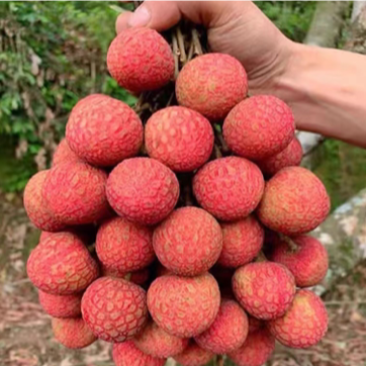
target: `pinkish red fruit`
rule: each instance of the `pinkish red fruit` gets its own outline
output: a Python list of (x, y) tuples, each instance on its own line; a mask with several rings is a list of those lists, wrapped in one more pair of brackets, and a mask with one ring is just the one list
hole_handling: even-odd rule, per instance
[(285, 266), (271, 262), (258, 262), (256, 263), (251, 263), (237, 269), (232, 279), (233, 289), (236, 298), (244, 309), (251, 315), (259, 319), (267, 320), (276, 318), (282, 316), (290, 306), (294, 297), (296, 289), (294, 278), (290, 272)]
[(107, 56), (107, 63), (108, 69), (111, 75), (118, 83), (121, 86), (132, 92), (138, 93), (144, 91), (159, 89), (168, 83), (174, 76), (174, 58), (170, 46), (160, 34), (153, 29), (137, 27), (124, 30), (113, 40), (109, 48)]
[[(85, 245), (87, 245), (91, 244), (95, 241), (96, 233), (96, 228), (97, 227), (92, 224), (88, 224), (84, 225), (81, 225), (72, 227), (68, 227), (62, 231), (72, 232), (71, 233), (79, 237), (80, 241), (81, 239)], [(49, 237), (52, 237), (55, 233), (44, 231), (42, 231), (39, 240), (39, 243)]]
[(98, 277), (99, 272), (97, 264), (91, 256), (83, 242), (74, 234), (67, 232), (54, 233), (55, 234), (39, 243), (29, 256), (27, 264), (27, 272), (30, 279), (36, 287), (45, 292), (56, 295), (70, 295), (75, 294), (84, 290)]
[(121, 278), (141, 286), (145, 284), (148, 280), (149, 278), (149, 269), (147, 268), (137, 271), (131, 272), (125, 273), (127, 272), (122, 272), (117, 269), (108, 268), (102, 265), (102, 275), (106, 277), (108, 277)]
[(314, 229), (325, 220), (330, 208), (330, 201), (323, 183), (310, 171), (301, 167), (289, 167), (281, 170), (267, 182), (262, 200), (257, 210), (257, 215), (260, 221), (270, 229), (291, 236), (302, 234), (310, 231)]
[(218, 312), (220, 304), (220, 293), (218, 285), (216, 281), (211, 274), (207, 273), (196, 277), (190, 278), (167, 275), (159, 277), (151, 284), (147, 294), (147, 302), (149, 311), (153, 319), (157, 325), (170, 334), (183, 338), (189, 338), (197, 335), (208, 329), (213, 322)]
[(265, 327), (252, 333), (249, 333), (247, 338), (243, 345), (240, 348), (233, 352), (228, 354), (228, 357), (234, 361), (237, 366), (261, 366), (269, 359), (275, 348), (275, 339), (269, 332)]
[(143, 225), (152, 225), (161, 221), (168, 216), (175, 206), (179, 196), (179, 183), (174, 173), (167, 167), (155, 159), (145, 158), (140, 157), (125, 160), (121, 163), (110, 173), (107, 184), (107, 194), (108, 200), (113, 209), (121, 216), (132, 222), (136, 222)]
[(234, 58), (227, 54), (211, 53), (196, 58), (185, 65), (179, 74), (176, 83), (176, 94), (179, 104), (193, 109), (213, 120), (223, 119), (234, 106), (246, 97), (248, 89), (247, 75), (242, 65)]
[(125, 159), (137, 155), (142, 144), (143, 140), (143, 127), (141, 121), (133, 109), (124, 103), (118, 100), (102, 94), (94, 94), (80, 100), (73, 108), (66, 126), (66, 138), (70, 147), (80, 158), (93, 165), (100, 166), (113, 166)]
[(290, 108), (282, 101), (276, 97), (268, 95), (256, 95), (241, 102), (232, 109), (226, 118), (223, 127), (223, 136), (229, 148), (237, 155), (253, 160), (261, 160), (274, 155), (285, 149), (294, 137), (295, 128), (294, 119)]
[(115, 217), (103, 223), (98, 230), (96, 242), (96, 253), (103, 266), (109, 269), (125, 273), (142, 269), (146, 267), (153, 262), (155, 255), (152, 243), (152, 229), (130, 222), (123, 218), (119, 217)]
[(61, 163), (70, 162), (76, 162), (80, 161), (80, 158), (71, 150), (67, 141), (66, 138), (65, 138), (60, 141), (60, 142), (55, 151), (53, 155), (52, 164), (52, 166), (54, 166)]
[(58, 318), (73, 318), (81, 316), (81, 294), (70, 295), (66, 295), (62, 296), (49, 294), (39, 290), (39, 301), (42, 307), (45, 312), (53, 317)]
[(241, 158), (232, 156), (215, 160), (208, 163), (201, 168), (195, 176), (193, 180), (193, 188), (194, 194), (200, 206), (220, 220), (229, 221), (242, 219), (248, 216), (257, 206), (262, 197), (264, 188), (264, 180), (261, 172), (257, 166), (248, 160)]
[(213, 323), (206, 331), (195, 337), (196, 343), (202, 348), (217, 354), (225, 354), (233, 351), (239, 348), (244, 342), (248, 333), (248, 317), (239, 305), (234, 300), (222, 300), (220, 307), (219, 312)]
[(95, 342), (96, 338), (92, 332), (81, 318), (70, 318), (66, 319), (52, 318), (52, 327), (55, 339), (63, 345), (68, 348), (73, 349), (80, 349), (86, 347)]
[(222, 249), (222, 234), (220, 226), (213, 216), (200, 208), (192, 207), (184, 207), (176, 210), (162, 223), (155, 229), (153, 237), (153, 244), (155, 252), (162, 265), (174, 273), (183, 276), (194, 276), (205, 272), (214, 265), (218, 258)]
[(214, 134), (210, 122), (200, 114), (188, 108), (176, 106), (172, 106), (160, 110), (152, 115), (147, 122), (145, 129), (145, 144), (147, 152), (149, 156), (160, 161), (174, 171), (181, 172), (187, 172), (195, 170), (204, 164), (210, 158), (214, 143)]
[(225, 223), (221, 224), (223, 236), (223, 249), (217, 263), (222, 266), (235, 268), (250, 262), (257, 256), (262, 247), (264, 239), (264, 230), (254, 216), (251, 215), (241, 220), (229, 223)]
[(118, 278), (102, 277), (91, 284), (83, 295), (82, 302), (82, 314), (83, 318), (96, 336), (100, 339), (111, 342), (121, 342), (131, 338), (141, 331), (146, 324), (148, 315), (146, 304), (146, 293), (142, 288), (128, 281)]
[(179, 354), (173, 357), (180, 365), (185, 366), (202, 366), (207, 364), (214, 356), (212, 352), (205, 350), (198, 346), (195, 342), (191, 341), (191, 342), (182, 353)]
[(308, 290), (298, 290), (291, 306), (283, 317), (270, 321), (268, 324), (270, 330), (277, 340), (286, 346), (293, 348), (307, 348), (317, 344), (327, 331), (328, 318), (326, 309), (320, 298), (312, 292)]

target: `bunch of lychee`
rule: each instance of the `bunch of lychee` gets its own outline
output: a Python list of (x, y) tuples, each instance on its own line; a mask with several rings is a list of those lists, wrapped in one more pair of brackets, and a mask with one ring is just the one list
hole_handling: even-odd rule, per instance
[[(61, 142), (54, 156), (52, 167), (35, 175), (29, 182), (24, 193), (24, 204), (30, 220), (43, 231), (38, 245), (31, 253), (27, 266), (29, 278), (38, 289), (40, 302), (46, 312), (51, 315), (55, 338), (68, 348), (83, 348), (98, 339), (113, 343), (113, 358), (117, 366), (162, 366), (170, 356), (183, 366), (202, 366), (218, 355), (228, 355), (238, 366), (261, 366), (274, 351), (275, 339), (288, 347), (305, 348), (314, 345), (324, 336), (327, 328), (327, 312), (319, 297), (308, 289), (322, 281), (328, 269), (327, 253), (319, 241), (307, 234), (319, 225), (329, 213), (330, 202), (323, 184), (313, 173), (299, 166), (302, 156), (301, 146), (295, 136), (294, 118), (289, 106), (275, 96), (261, 95), (247, 97), (248, 87), (246, 72), (237, 60), (226, 54), (211, 53), (195, 57), (183, 67), (175, 82), (176, 105), (158, 109), (143, 123), (136, 112), (124, 103), (105, 95), (95, 94), (80, 100), (73, 108), (66, 127), (66, 139)], [(174, 58), (169, 44), (155, 30), (140, 28), (123, 31), (111, 44), (107, 58), (108, 70), (121, 86), (135, 93), (163, 88), (174, 79)], [(217, 154), (217, 141), (224, 141), (230, 151), (223, 157)]]

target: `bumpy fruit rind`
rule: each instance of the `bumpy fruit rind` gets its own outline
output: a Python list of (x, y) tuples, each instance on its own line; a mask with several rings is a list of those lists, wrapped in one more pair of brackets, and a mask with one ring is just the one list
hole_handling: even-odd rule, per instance
[(52, 162), (52, 166), (54, 166), (60, 163), (69, 162), (76, 161), (74, 162), (80, 161), (80, 159), (71, 149), (66, 139), (67, 138), (65, 138), (60, 141), (53, 155)]
[(69, 295), (64, 295), (62, 296), (49, 294), (39, 290), (39, 301), (42, 307), (45, 312), (53, 317), (60, 318), (73, 318), (81, 316), (81, 300), (82, 296), (81, 294)]
[(194, 341), (191, 341), (187, 348), (181, 353), (173, 357), (180, 365), (185, 366), (201, 366), (206, 364), (215, 356), (212, 352), (205, 350), (197, 345)]

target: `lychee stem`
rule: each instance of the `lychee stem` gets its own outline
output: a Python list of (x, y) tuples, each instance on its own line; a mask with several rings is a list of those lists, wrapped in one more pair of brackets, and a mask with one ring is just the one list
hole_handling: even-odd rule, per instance
[(218, 355), (215, 362), (215, 365), (220, 366), (224, 366), (225, 360), (224, 356), (220, 355)]
[(203, 52), (197, 29), (193, 28), (192, 29), (191, 31), (192, 35), (192, 40), (194, 47), (194, 51), (196, 55), (202, 55), (203, 53)]
[(285, 242), (289, 247), (292, 252), (296, 252), (298, 249), (298, 247), (296, 243), (289, 237), (285, 235), (278, 233), (280, 240)]
[(186, 52), (185, 51), (184, 38), (179, 24), (176, 28), (176, 38), (177, 38), (180, 55), (180, 62), (184, 64), (187, 60)]
[(263, 252), (264, 251), (260, 251), (257, 256), (255, 260), (256, 263), (261, 262), (266, 262), (268, 261), (266, 257)]
[(174, 76), (176, 80), (177, 79), (179, 72), (179, 56), (178, 41), (176, 36), (175, 33), (172, 33), (172, 45), (174, 58), (175, 64), (175, 72)]

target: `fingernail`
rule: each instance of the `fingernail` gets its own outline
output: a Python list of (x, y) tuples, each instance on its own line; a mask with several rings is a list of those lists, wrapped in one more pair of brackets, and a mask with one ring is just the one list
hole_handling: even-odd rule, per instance
[(141, 27), (146, 25), (149, 23), (151, 16), (149, 11), (146, 6), (141, 6), (136, 9), (136, 10), (131, 16), (127, 24), (131, 27)]

